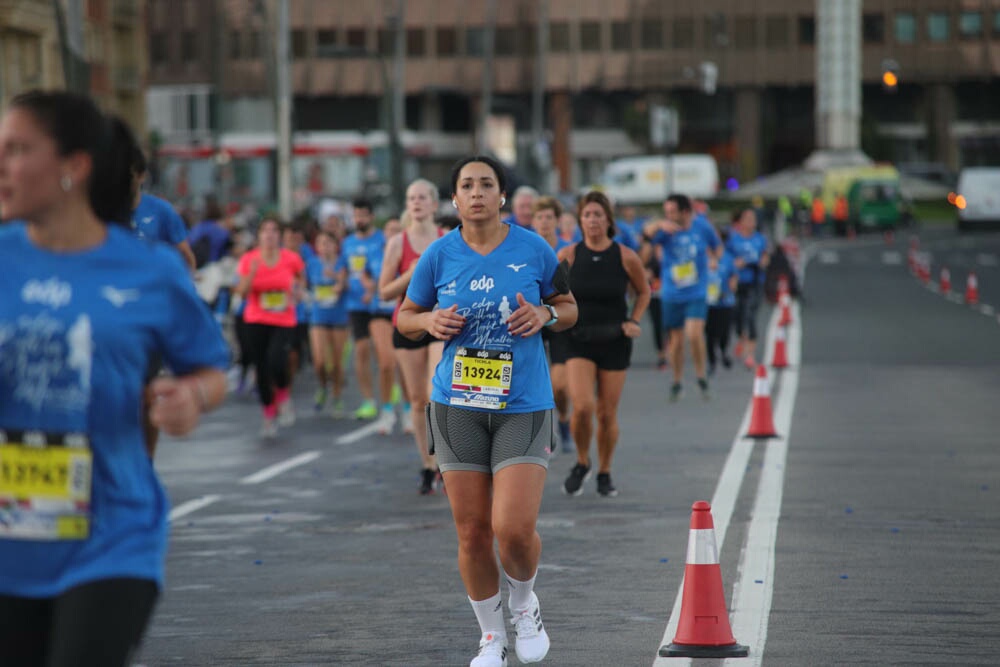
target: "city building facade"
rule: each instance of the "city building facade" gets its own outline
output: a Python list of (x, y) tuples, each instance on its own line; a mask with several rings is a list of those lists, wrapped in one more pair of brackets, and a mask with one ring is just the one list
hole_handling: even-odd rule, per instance
[[(555, 177), (546, 187), (570, 192), (595, 180), (604, 163), (616, 156), (663, 151), (712, 153), (724, 177), (743, 181), (801, 162), (816, 147), (815, 90), (818, 26), (814, 2), (799, 0), (546, 0), (290, 0), (291, 70), (295, 132), (338, 145), (328, 151), (338, 159), (297, 169), (299, 180), (326, 168), (360, 180), (384, 171), (387, 114), (383, 97), (401, 86), (400, 122), (409, 175), (420, 171), (440, 180), (452, 158), (487, 144), (529, 179), (538, 163), (551, 164)], [(860, 35), (862, 92), (861, 147), (873, 159), (901, 163), (935, 163), (949, 170), (1000, 159), (1000, 127), (993, 102), (1000, 96), (1000, 0), (863, 0)], [(248, 150), (262, 160), (274, 125), (274, 0), (149, 0), (150, 124), (178, 156), (184, 145), (197, 145), (202, 158), (224, 163)], [(650, 110), (664, 106), (676, 109), (679, 120), (678, 144), (665, 147), (650, 145)], [(266, 181), (265, 171), (239, 167), (236, 179)], [(887, 66), (898, 80), (889, 88), (882, 81)], [(220, 135), (233, 145), (220, 156)], [(306, 156), (325, 152), (325, 148), (304, 148)]]
[[(145, 82), (149, 59), (146, 52), (145, 0), (74, 0), (79, 2), (82, 56), (86, 64), (86, 87), (104, 109), (121, 115), (141, 137), (145, 132)], [(66, 86), (62, 48), (53, 0), (0, 0), (0, 108), (16, 93), (35, 88), (62, 88)], [(62, 0), (63, 16), (69, 16), (70, 4)]]

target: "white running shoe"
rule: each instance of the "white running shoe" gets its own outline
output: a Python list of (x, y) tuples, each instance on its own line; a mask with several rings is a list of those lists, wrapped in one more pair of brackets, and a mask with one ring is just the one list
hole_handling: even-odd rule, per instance
[(515, 612), (511, 620), (516, 630), (516, 637), (515, 648), (517, 656), (522, 663), (532, 663), (539, 662), (545, 658), (550, 647), (550, 641), (541, 619), (539, 602), (536, 594), (532, 592), (531, 601), (527, 609), (519, 612)]
[(414, 434), (414, 428), (411, 410), (404, 410), (402, 420), (402, 429), (404, 433), (409, 434)]
[(490, 631), (483, 633), (479, 643), (479, 652), (475, 658), (470, 662), (470, 667), (507, 667), (507, 635)]
[(397, 419), (395, 412), (390, 410), (384, 410), (380, 415), (375, 423), (377, 426), (377, 432), (381, 435), (388, 435), (392, 433), (396, 423)]
[(290, 398), (278, 406), (278, 424), (283, 427), (288, 427), (293, 425), (296, 420), (296, 416), (292, 402)]
[(277, 425), (275, 419), (265, 417), (263, 420), (260, 431), (260, 436), (263, 438), (270, 439), (276, 437), (277, 433)]

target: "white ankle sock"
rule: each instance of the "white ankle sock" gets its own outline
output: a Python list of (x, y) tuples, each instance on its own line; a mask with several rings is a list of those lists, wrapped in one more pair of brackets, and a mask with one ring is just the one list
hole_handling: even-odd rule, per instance
[(526, 581), (518, 581), (504, 571), (504, 576), (507, 582), (509, 590), (509, 599), (508, 606), (511, 611), (522, 611), (528, 608), (531, 601), (531, 596), (537, 573)]
[(506, 630), (502, 610), (502, 604), (501, 593), (499, 591), (496, 595), (484, 600), (476, 601), (469, 598), (482, 632), (484, 633), (489, 632), (506, 635)]

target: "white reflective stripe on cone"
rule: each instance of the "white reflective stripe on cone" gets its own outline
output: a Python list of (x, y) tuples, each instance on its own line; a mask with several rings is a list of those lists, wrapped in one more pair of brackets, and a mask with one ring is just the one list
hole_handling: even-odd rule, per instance
[(758, 397), (769, 396), (769, 382), (767, 378), (756, 378), (753, 387), (753, 396)]
[(689, 531), (689, 540), (686, 561), (686, 565), (715, 565), (719, 564), (718, 552), (716, 546), (714, 529), (693, 529)]

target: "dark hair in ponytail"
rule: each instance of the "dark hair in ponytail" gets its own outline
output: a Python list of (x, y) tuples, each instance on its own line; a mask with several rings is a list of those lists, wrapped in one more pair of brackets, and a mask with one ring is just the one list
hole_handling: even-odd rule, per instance
[(67, 156), (76, 152), (83, 152), (91, 156), (92, 168), (88, 186), (89, 201), (94, 214), (104, 222), (125, 225), (130, 223), (134, 196), (131, 168), (134, 151), (139, 145), (127, 124), (116, 116), (106, 116), (88, 96), (62, 91), (32, 91), (15, 96), (10, 107), (28, 111), (55, 142), (60, 155)]

